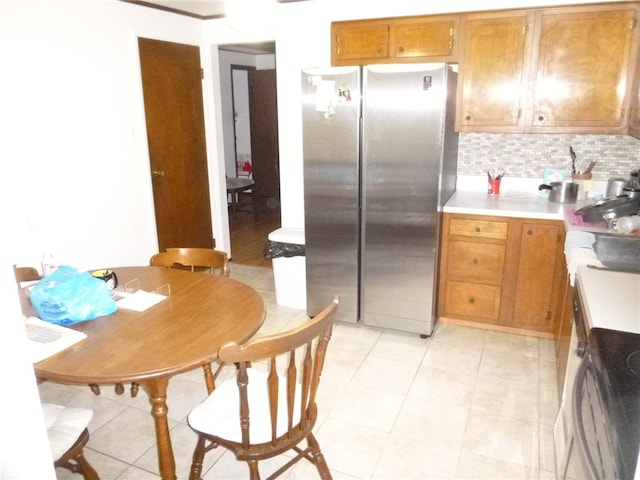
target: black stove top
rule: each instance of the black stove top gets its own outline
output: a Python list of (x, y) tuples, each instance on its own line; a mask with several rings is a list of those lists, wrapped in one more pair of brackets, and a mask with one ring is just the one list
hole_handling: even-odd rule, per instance
[(640, 447), (640, 334), (629, 333), (599, 328), (592, 328), (589, 333), (589, 338), (588, 342), (591, 359), (595, 367), (603, 398), (603, 402), (608, 416), (609, 424), (613, 427), (611, 440), (615, 451), (620, 454), (621, 478), (634, 478)]

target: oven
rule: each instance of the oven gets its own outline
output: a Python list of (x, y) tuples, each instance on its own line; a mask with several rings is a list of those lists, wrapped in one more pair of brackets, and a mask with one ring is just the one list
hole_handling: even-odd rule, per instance
[(562, 404), (554, 430), (554, 440), (556, 455), (556, 478), (561, 479), (603, 479), (622, 480), (634, 478), (640, 447), (640, 335), (601, 328), (589, 328), (584, 315), (584, 304), (577, 287), (574, 296), (574, 328), (565, 388)]

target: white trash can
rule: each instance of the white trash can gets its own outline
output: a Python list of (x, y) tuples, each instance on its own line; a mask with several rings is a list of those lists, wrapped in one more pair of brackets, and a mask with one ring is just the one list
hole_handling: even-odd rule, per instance
[[(277, 252), (272, 258), (273, 270), (277, 304), (283, 306), (304, 310), (306, 310), (306, 264), (304, 255), (298, 255), (289, 257), (283, 256), (277, 256)], [(295, 245), (305, 245), (304, 229), (290, 228), (281, 228), (272, 232), (267, 236), (270, 242)], [(277, 244), (275, 248), (277, 251)]]

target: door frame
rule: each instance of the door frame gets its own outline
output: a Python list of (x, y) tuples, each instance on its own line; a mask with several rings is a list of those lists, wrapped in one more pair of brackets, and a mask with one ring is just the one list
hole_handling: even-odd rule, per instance
[[(231, 85), (231, 101), (234, 118), (233, 126), (234, 136), (234, 143), (235, 171), (233, 172), (233, 176), (237, 176), (238, 162), (237, 133), (235, 117), (236, 110), (235, 107), (236, 93), (237, 87), (234, 76), (234, 70), (239, 70), (247, 72), (246, 92), (247, 100), (247, 112), (246, 112), (249, 123), (250, 123), (250, 105), (249, 84), (248, 75), (249, 71), (256, 70), (256, 68), (252, 66), (233, 64), (230, 65)], [(249, 154), (251, 154), (251, 131), (249, 126)], [(227, 172), (227, 176), (229, 176), (229, 172)]]

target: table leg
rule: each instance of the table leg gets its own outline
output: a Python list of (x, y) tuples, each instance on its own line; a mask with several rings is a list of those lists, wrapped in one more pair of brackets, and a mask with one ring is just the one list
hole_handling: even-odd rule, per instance
[(151, 412), (154, 418), (156, 433), (158, 459), (161, 478), (164, 480), (174, 480), (177, 478), (175, 472), (175, 461), (170, 436), (167, 416), (168, 410), (166, 401), (167, 397), (167, 391), (169, 380), (168, 376), (139, 381), (139, 382), (147, 393), (152, 407)]
[(239, 194), (237, 191), (233, 191), (231, 195), (232, 195), (232, 202), (231, 206), (232, 212), (232, 217), (234, 220), (237, 219), (237, 211), (239, 199)]

